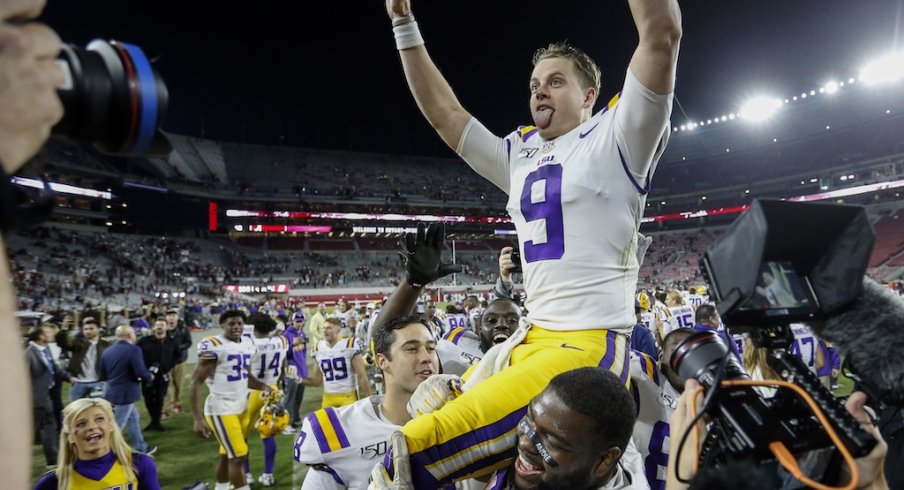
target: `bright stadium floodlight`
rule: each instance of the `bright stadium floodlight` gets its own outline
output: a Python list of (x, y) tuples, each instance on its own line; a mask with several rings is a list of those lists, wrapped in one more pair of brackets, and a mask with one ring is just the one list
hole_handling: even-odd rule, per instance
[(895, 82), (904, 78), (904, 52), (888, 54), (874, 60), (867, 64), (861, 72), (859, 76), (860, 80), (870, 85)]
[(740, 113), (744, 119), (756, 122), (763, 121), (773, 116), (778, 109), (782, 106), (782, 102), (778, 99), (770, 97), (760, 96), (751, 99), (743, 105)]
[(825, 92), (829, 94), (832, 94), (838, 91), (839, 87), (839, 83), (838, 83), (834, 81), (830, 81), (824, 86)]

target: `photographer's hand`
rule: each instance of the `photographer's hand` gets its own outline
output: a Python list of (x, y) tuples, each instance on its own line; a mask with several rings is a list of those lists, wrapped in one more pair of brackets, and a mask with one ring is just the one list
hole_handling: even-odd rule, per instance
[(39, 15), (45, 2), (37, 0), (0, 0), (0, 105), (3, 109), (0, 113), (0, 161), (6, 174), (13, 174), (39, 150), (49, 136), (52, 126), (62, 118), (63, 108), (55, 89), (64, 79), (62, 69), (54, 62), (60, 50), (61, 41), (54, 31), (44, 25), (33, 23), (14, 25), (7, 22), (32, 18)]
[(703, 388), (696, 380), (690, 379), (685, 382), (685, 388), (678, 401), (677, 407), (670, 420), (670, 442), (666, 484), (666, 490), (679, 490), (688, 488), (689, 485), (679, 482), (675, 474), (676, 468), (683, 479), (692, 479), (695, 475), (694, 462), (698, 456), (706, 435), (706, 426), (700, 423), (698, 429), (700, 436), (696, 439), (697, 447), (691, 446), (696, 440), (690, 435), (681, 455), (681, 461), (677, 460), (679, 448), (682, 436), (695, 416), (702, 408), (703, 397), (693, 395)]
[[(861, 427), (875, 437), (878, 442), (871, 452), (863, 457), (855, 459), (860, 475), (859, 489), (887, 489), (888, 485), (884, 473), (884, 467), (888, 446), (873, 422), (873, 418), (865, 411), (866, 395), (861, 392), (853, 392), (845, 403), (845, 408), (857, 421), (861, 422)], [(847, 466), (844, 466), (842, 472), (843, 481), (848, 481), (849, 476)]]

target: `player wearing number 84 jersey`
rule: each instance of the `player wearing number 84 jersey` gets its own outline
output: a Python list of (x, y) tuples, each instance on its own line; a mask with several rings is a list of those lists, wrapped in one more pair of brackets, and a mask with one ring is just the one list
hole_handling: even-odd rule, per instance
[(326, 319), (324, 326), (324, 339), (317, 343), (312, 354), (315, 360), (312, 376), (301, 381), (307, 386), (323, 386), (322, 408), (331, 407), (340, 407), (354, 402), (358, 399), (356, 387), (356, 383), (365, 396), (371, 396), (371, 391), (362, 356), (364, 349), (363, 343), (355, 337), (340, 338), (339, 333), (341, 326), (339, 319), (332, 317)]
[(643, 458), (644, 472), (652, 490), (665, 490), (670, 431), (669, 421), (675, 409), (684, 386), (677, 374), (668, 364), (668, 360), (678, 345), (695, 332), (691, 329), (678, 329), (667, 335), (663, 342), (658, 360), (638, 351), (632, 351), (630, 368), (631, 382), (631, 389), (637, 411), (637, 417), (632, 435), (632, 440)]

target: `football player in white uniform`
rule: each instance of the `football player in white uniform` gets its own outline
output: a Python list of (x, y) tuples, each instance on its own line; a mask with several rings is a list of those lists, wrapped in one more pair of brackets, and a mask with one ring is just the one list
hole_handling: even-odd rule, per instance
[(628, 336), (635, 323), (633, 300), (638, 277), (637, 233), (655, 168), (671, 133), (669, 121), (681, 29), (680, 11), (676, 0), (628, 0), (640, 40), (628, 68), (620, 97), (613, 98), (600, 113), (593, 113), (600, 86), (600, 70), (587, 54), (566, 43), (556, 43), (535, 53), (533, 70), (527, 81), (534, 126), (522, 127), (500, 139), (463, 108), (426, 50), (408, 0), (386, 0), (408, 85), (421, 111), (440, 137), (476, 171), (509, 196), (507, 208), (518, 233), (531, 328), (512, 353), (509, 366), (433, 413), (416, 418), (402, 428), (411, 454), (414, 486), (433, 488), (450, 481), (490, 472), (510, 464), (516, 439), (512, 434), (518, 421), (509, 416), (523, 409), (559, 373), (588, 365), (611, 370), (628, 384)]
[(438, 371), (436, 344), (431, 330), (420, 316), (406, 316), (385, 323), (374, 332), (376, 363), (384, 373), (386, 389), (385, 396), (373, 396), (339, 408), (324, 408), (306, 416), (295, 444), (295, 460), (310, 466), (301, 490), (366, 489), (371, 471), (387, 452), (391, 434), (411, 418), (406, 408), (409, 398), (421, 382)]
[[(216, 472), (216, 490), (227, 490), (230, 484), (237, 490), (247, 490), (251, 482), (247, 482), (244, 466), (248, 451), (245, 435), (245, 412), (249, 389), (261, 390), (269, 394), (270, 388), (259, 380), (251, 371), (251, 360), (255, 352), (254, 343), (248, 338), (243, 336), (245, 314), (237, 310), (229, 310), (220, 315), (219, 321), (223, 331), (222, 335), (204, 338), (198, 345), (198, 364), (193, 374), (189, 395), (193, 411), (194, 431), (199, 437), (209, 438), (212, 430), (220, 445), (220, 457)], [(202, 413), (200, 398), (202, 382), (207, 384), (209, 391)]]
[(682, 294), (679, 290), (672, 289), (667, 292), (665, 303), (669, 311), (668, 321), (657, 323), (660, 335), (663, 339), (670, 332), (679, 328), (693, 328), (695, 321), (695, 309), (686, 303)]
[[(256, 347), (256, 351), (251, 360), (251, 371), (259, 381), (270, 387), (270, 391), (275, 392), (279, 391), (278, 387), (285, 371), (286, 360), (289, 346), (285, 337), (278, 334), (272, 335), (276, 329), (276, 323), (269, 315), (254, 314), (248, 320), (253, 327), (252, 340)], [(264, 451), (264, 471), (258, 481), (265, 487), (273, 486), (275, 482), (273, 474), (277, 449), (276, 438), (272, 436), (266, 437), (261, 434)], [(246, 438), (260, 417), (261, 410), (268, 398), (263, 391), (252, 389), (249, 394), (244, 423), (246, 432)], [(245, 468), (248, 481), (252, 481), (247, 458)]]
[(801, 359), (806, 366), (815, 374), (824, 368), (826, 361), (823, 349), (819, 347), (820, 340), (814, 335), (809, 326), (801, 323), (790, 324), (794, 338), (789, 350), (789, 352)]
[(676, 347), (687, 338), (696, 332), (692, 329), (679, 329), (668, 334), (664, 340), (658, 360), (638, 351), (631, 351), (631, 389), (637, 409), (637, 417), (632, 436), (634, 443), (644, 460), (645, 474), (652, 490), (665, 490), (665, 484), (669, 445), (669, 420), (677, 405), (678, 399), (685, 386), (677, 374), (669, 365), (669, 360)]
[(517, 328), (521, 317), (521, 309), (513, 300), (505, 298), (498, 298), (492, 302), (485, 308), (478, 323), (480, 327), (476, 333), (463, 328), (455, 328), (436, 344), (443, 373), (448, 374), (463, 375), (471, 365), (476, 364), (493, 345), (501, 343), (508, 339)]
[(322, 408), (331, 407), (339, 407), (350, 404), (358, 400), (358, 389), (368, 398), (372, 393), (363, 361), (364, 343), (355, 337), (340, 338), (339, 333), (341, 326), (340, 320), (335, 317), (328, 317), (323, 325), (324, 338), (316, 345), (312, 354), (315, 360), (313, 374), (301, 382), (307, 386), (324, 386)]

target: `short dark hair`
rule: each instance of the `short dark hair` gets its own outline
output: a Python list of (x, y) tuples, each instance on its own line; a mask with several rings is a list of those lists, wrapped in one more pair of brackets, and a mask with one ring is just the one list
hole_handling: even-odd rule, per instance
[(276, 321), (274, 320), (268, 315), (260, 313), (256, 313), (249, 316), (246, 323), (253, 325), (254, 330), (261, 333), (267, 334), (275, 330), (277, 325)]
[(622, 380), (610, 371), (593, 367), (587, 367), (568, 371), (558, 375), (551, 380), (548, 387), (559, 397), (568, 408), (591, 419), (595, 425), (593, 438), (599, 451), (604, 451), (612, 447), (618, 447), (623, 455), (631, 437), (636, 417), (636, 407), (631, 395)]
[(704, 304), (697, 307), (695, 315), (695, 319), (696, 323), (702, 323), (702, 321), (714, 317), (716, 314), (716, 309), (714, 305), (708, 304)]
[(229, 318), (240, 317), (244, 323), (247, 319), (247, 315), (243, 311), (236, 309), (225, 310), (220, 316), (219, 319), (219, 324), (223, 324)]
[(411, 314), (392, 319), (382, 324), (377, 325), (373, 334), (374, 352), (378, 354), (383, 354), (388, 360), (392, 361), (390, 352), (391, 347), (395, 340), (395, 331), (403, 328), (411, 324), (421, 324), (430, 331), (428, 320), (420, 314)]
[(31, 342), (35, 342), (44, 332), (45, 324), (35, 326), (29, 329), (27, 336), (27, 340)]
[(286, 323), (288, 322), (288, 318), (287, 315), (277, 315), (277, 319), (279, 322)]

